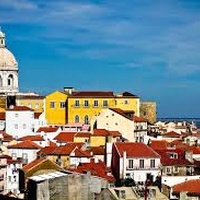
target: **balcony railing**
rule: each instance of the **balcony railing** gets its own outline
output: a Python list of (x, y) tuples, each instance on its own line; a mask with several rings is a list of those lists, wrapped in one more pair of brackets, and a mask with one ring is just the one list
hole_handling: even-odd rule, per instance
[(126, 167), (126, 170), (158, 170), (162, 169), (158, 166), (156, 167), (142, 167), (144, 168), (140, 167), (134, 167), (132, 168)]

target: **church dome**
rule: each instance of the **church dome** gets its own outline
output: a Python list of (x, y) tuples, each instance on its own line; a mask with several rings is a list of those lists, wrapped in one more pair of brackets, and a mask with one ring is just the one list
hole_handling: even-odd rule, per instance
[(0, 70), (16, 70), (18, 69), (18, 65), (16, 60), (13, 54), (6, 48), (5, 41), (5, 35), (0, 29)]
[(16, 60), (13, 54), (5, 47), (4, 48), (0, 48), (0, 70), (10, 69), (13, 70), (13, 69), (16, 70), (18, 69), (18, 65)]

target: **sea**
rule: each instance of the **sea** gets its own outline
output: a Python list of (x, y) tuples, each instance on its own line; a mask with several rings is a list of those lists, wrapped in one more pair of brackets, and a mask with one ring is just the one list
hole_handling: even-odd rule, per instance
[(170, 121), (168, 122), (173, 121), (183, 121), (190, 122), (194, 122), (195, 126), (196, 125), (199, 130), (200, 128), (200, 118), (158, 118), (157, 121), (168, 121), (166, 122)]

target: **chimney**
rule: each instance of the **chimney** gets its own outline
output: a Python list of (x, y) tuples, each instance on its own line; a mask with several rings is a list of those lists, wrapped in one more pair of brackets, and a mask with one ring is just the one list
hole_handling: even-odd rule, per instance
[(64, 87), (64, 92), (65, 92), (69, 95), (71, 95), (74, 90), (74, 88), (72, 87)]

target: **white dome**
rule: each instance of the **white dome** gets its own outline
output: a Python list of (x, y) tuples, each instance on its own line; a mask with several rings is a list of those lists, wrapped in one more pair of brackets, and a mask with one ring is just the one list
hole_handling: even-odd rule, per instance
[(13, 54), (5, 47), (1, 48), (0, 49), (0, 70), (9, 70), (7, 69), (14, 70), (18, 70), (18, 65), (16, 60)]

